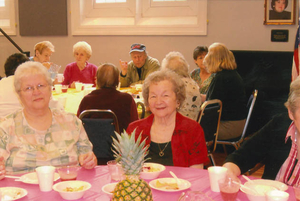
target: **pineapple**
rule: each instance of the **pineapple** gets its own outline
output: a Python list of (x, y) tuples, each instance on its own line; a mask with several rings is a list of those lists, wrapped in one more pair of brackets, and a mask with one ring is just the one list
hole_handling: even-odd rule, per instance
[(145, 140), (140, 143), (141, 139), (141, 134), (135, 142), (135, 129), (130, 136), (124, 131), (121, 135), (116, 132), (117, 139), (113, 139), (113, 146), (115, 150), (113, 150), (116, 161), (120, 162), (122, 166), (123, 170), (125, 174), (125, 179), (119, 182), (116, 186), (113, 193), (112, 201), (126, 201), (124, 200), (133, 201), (153, 201), (151, 189), (149, 185), (143, 180), (138, 177), (145, 161), (145, 157), (148, 153), (148, 146), (144, 147), (145, 143)]

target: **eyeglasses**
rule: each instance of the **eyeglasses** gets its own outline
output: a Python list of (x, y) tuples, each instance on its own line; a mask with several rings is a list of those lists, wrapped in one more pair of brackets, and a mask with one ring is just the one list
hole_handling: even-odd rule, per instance
[(38, 84), (40, 85), (33, 86), (29, 86), (21, 90), (26, 93), (31, 93), (35, 90), (34, 89), (41, 91), (45, 90), (48, 85), (47, 84), (43, 85), (44, 84)]

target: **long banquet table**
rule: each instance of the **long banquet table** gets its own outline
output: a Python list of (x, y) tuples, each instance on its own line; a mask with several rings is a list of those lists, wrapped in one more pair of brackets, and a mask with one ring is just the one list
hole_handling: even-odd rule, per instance
[[(80, 91), (76, 91), (76, 89), (71, 88), (70, 87), (66, 93), (61, 93), (57, 94), (54, 89), (52, 92), (52, 95), (54, 100), (58, 100), (59, 102), (63, 99), (65, 99), (65, 102), (64, 107), (65, 111), (75, 114), (77, 114), (77, 111), (83, 97), (89, 93), (93, 90), (95, 90), (95, 88), (91, 88)], [(121, 88), (120, 91), (123, 92), (130, 92), (130, 88), (128, 87), (126, 88)], [(138, 98), (134, 98), (135, 101), (138, 102), (143, 102), (143, 100)], [(138, 110), (139, 114), (140, 113), (142, 112)]]
[[(179, 178), (187, 180), (191, 183), (191, 187), (189, 189), (179, 192), (164, 192), (153, 189), (152, 190), (153, 197), (154, 201), (177, 201), (180, 196), (182, 192), (193, 191), (201, 191), (211, 198), (213, 200), (218, 201), (222, 201), (220, 193), (212, 192), (210, 189), (210, 185), (209, 180), (208, 171), (199, 169), (189, 168), (175, 167), (167, 166), (165, 171), (162, 172), (159, 176), (159, 178), (170, 177), (169, 171), (173, 171)], [(110, 200), (109, 196), (102, 192), (101, 188), (106, 184), (112, 182), (108, 170), (107, 166), (97, 166), (95, 169), (89, 170), (82, 168), (79, 172), (77, 179), (78, 180), (86, 181), (91, 183), (92, 187), (86, 192), (81, 200), (89, 201), (93, 200), (98, 201), (108, 201)], [(28, 195), (20, 199), (20, 201), (28, 201), (26, 200), (35, 201), (48, 201), (64, 200), (60, 197), (59, 193), (52, 190), (51, 192), (41, 192), (38, 185), (30, 184), (23, 183), (10, 178), (6, 178), (0, 181), (0, 187), (18, 187), (26, 189), (28, 191)], [(246, 196), (243, 192), (239, 191), (237, 201), (246, 201), (248, 200)], [(290, 194), (289, 201), (294, 201), (295, 197), (293, 189), (290, 185), (287, 191)], [(245, 179), (241, 177), (241, 182), (244, 183)], [(58, 179), (55, 183), (60, 182)], [(145, 180), (148, 182), (150, 180)]]

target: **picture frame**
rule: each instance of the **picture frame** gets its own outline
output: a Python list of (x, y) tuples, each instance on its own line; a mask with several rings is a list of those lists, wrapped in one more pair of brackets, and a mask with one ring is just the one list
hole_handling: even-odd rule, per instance
[(296, 0), (285, 0), (287, 3), (287, 5), (283, 8), (281, 4), (279, 4), (278, 0), (265, 0), (265, 6), (264, 4), (265, 9), (264, 22), (265, 25), (295, 25), (296, 7)]

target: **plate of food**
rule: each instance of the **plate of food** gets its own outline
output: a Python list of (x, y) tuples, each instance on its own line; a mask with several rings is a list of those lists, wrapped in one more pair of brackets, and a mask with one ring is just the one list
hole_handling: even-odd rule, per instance
[(25, 189), (16, 187), (2, 187), (1, 189), (0, 187), (1, 195), (2, 195), (1, 198), (2, 201), (15, 200), (17, 200), (26, 196), (28, 193)]
[[(33, 173), (30, 173), (23, 175), (20, 177), (20, 181), (24, 182), (22, 183), (33, 184), (39, 184), (37, 174), (36, 172), (31, 172)], [(54, 181), (57, 181), (60, 177), (58, 173), (55, 173), (54, 176)]]
[(281, 182), (273, 180), (263, 179), (259, 179), (255, 180), (251, 180), (250, 182), (248, 181), (243, 185), (245, 185), (249, 187), (253, 187), (257, 189), (263, 189), (265, 185), (266, 186), (273, 187), (277, 189), (277, 190), (286, 191), (288, 188), (289, 187), (285, 184)]
[(158, 178), (160, 179), (156, 179), (149, 182), (150, 187), (157, 190), (167, 192), (175, 192), (185, 190), (191, 187), (191, 183), (189, 181), (182, 179), (178, 179), (178, 184), (174, 178)]
[(157, 163), (152, 163), (146, 162), (148, 163), (144, 163), (142, 170), (140, 174), (140, 177), (143, 179), (149, 180), (152, 179), (156, 179), (159, 175), (162, 172), (166, 169), (165, 166), (162, 165)]

